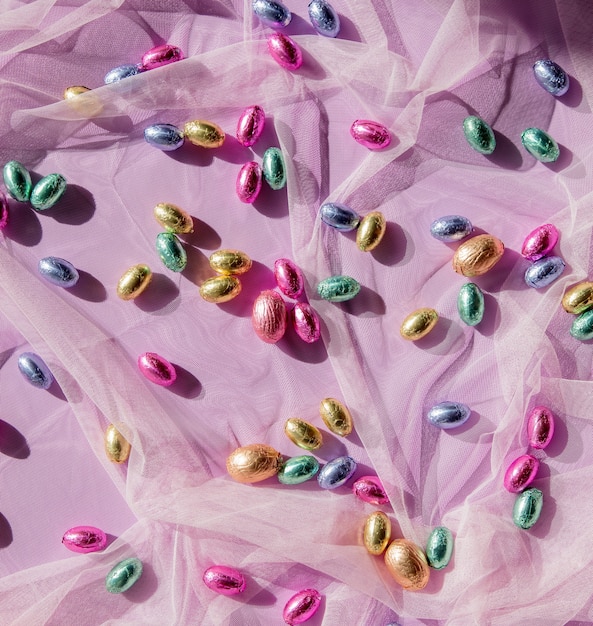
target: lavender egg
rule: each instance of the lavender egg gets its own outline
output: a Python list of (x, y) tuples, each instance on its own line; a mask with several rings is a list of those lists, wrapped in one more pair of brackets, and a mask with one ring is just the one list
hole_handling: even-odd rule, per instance
[(111, 70), (105, 75), (104, 80), (104, 84), (109, 84), (114, 83), (129, 77), (134, 76), (141, 72), (141, 68), (137, 65), (131, 64), (125, 64), (115, 68)]
[(319, 607), (321, 602), (321, 596), (317, 590), (313, 589), (304, 589), (291, 597), (286, 604), (283, 610), (283, 618), (286, 624), (290, 626), (303, 623), (311, 618), (315, 614)]
[(539, 461), (531, 455), (527, 454), (519, 457), (511, 463), (505, 473), (504, 480), (504, 486), (509, 492), (518, 493), (524, 489), (534, 480), (539, 468)]
[(165, 359), (157, 354), (152, 352), (148, 352), (141, 354), (138, 358), (138, 366), (141, 372), (147, 379), (155, 384), (162, 386), (170, 386), (175, 382), (177, 375), (174, 366)]
[(469, 219), (459, 215), (448, 215), (439, 218), (432, 222), (430, 228), (430, 232), (433, 237), (441, 241), (449, 243), (459, 241), (471, 234), (473, 227)]
[(298, 267), (290, 260), (285, 258), (280, 258), (275, 261), (274, 266), (274, 276), (277, 284), (282, 293), (287, 296), (294, 299), (298, 298), (302, 294), (304, 287), (304, 281), (302, 273)]
[(553, 256), (551, 257), (545, 257), (536, 261), (526, 270), (524, 278), (527, 285), (533, 288), (538, 289), (548, 286), (562, 274), (565, 268), (565, 262), (559, 257)]
[(299, 338), (308, 343), (313, 343), (319, 340), (321, 333), (319, 317), (311, 305), (303, 302), (297, 302), (294, 307), (292, 313), (292, 320), (294, 329)]
[(352, 476), (355, 472), (357, 468), (357, 463), (349, 456), (341, 456), (329, 461), (320, 471), (317, 478), (319, 486), (324, 489), (334, 489), (339, 487), (346, 483)]
[(253, 0), (252, 6), (254, 14), (258, 17), (263, 24), (269, 27), (278, 29), (286, 27), (290, 22), (292, 18), (291, 12), (283, 3), (278, 0)]
[(286, 329), (286, 321), (287, 315), (285, 302), (279, 293), (271, 290), (266, 290), (261, 293), (254, 302), (252, 313), (252, 325), (258, 337), (267, 343), (275, 343), (283, 337)]
[(20, 355), (18, 359), (18, 367), (23, 376), (27, 379), (29, 383), (38, 388), (47, 390), (51, 385), (53, 381), (53, 375), (41, 357), (31, 352), (25, 352)]
[(332, 202), (321, 205), (319, 212), (320, 217), (323, 222), (339, 231), (346, 232), (354, 230), (358, 227), (361, 219), (359, 215), (351, 208), (343, 204)]
[(537, 449), (543, 449), (548, 446), (554, 433), (554, 416), (551, 410), (543, 406), (535, 406), (529, 415), (527, 425), (527, 430), (529, 445)]
[(57, 286), (65, 288), (73, 287), (79, 281), (79, 273), (73, 265), (64, 259), (50, 256), (41, 259), (38, 264), (38, 270), (42, 277), (49, 282)]
[(564, 70), (556, 63), (549, 59), (542, 59), (535, 62), (533, 66), (534, 75), (536, 80), (541, 87), (554, 96), (563, 96), (568, 90), (570, 81), (568, 76)]
[(553, 249), (557, 242), (559, 237), (558, 231), (554, 225), (550, 224), (545, 224), (535, 229), (525, 238), (521, 252), (522, 256), (531, 261), (536, 261), (545, 256)]
[(238, 570), (227, 566), (215, 565), (206, 570), (203, 575), (203, 582), (209, 589), (219, 594), (229, 596), (239, 594), (245, 590), (246, 584), (244, 577)]
[(436, 405), (429, 410), (427, 416), (428, 421), (435, 426), (446, 430), (456, 428), (464, 424), (469, 418), (471, 414), (471, 409), (464, 404), (457, 402), (445, 401)]
[(142, 58), (142, 68), (145, 70), (150, 70), (175, 62), (179, 61), (184, 59), (184, 54), (178, 47), (170, 44), (163, 44), (153, 48), (144, 54)]
[(89, 526), (78, 526), (70, 529), (64, 533), (62, 540), (63, 545), (71, 551), (79, 553), (89, 553), (103, 550), (107, 543), (107, 536), (103, 531), (95, 527)]
[(308, 12), (309, 18), (314, 28), (320, 35), (328, 37), (336, 37), (340, 30), (340, 21), (339, 16), (332, 6), (325, 0), (311, 0), (308, 6)]
[(376, 505), (388, 504), (389, 500), (382, 483), (378, 476), (364, 476), (357, 480), (353, 485), (353, 494), (365, 502)]
[(244, 109), (238, 121), (236, 135), (237, 139), (242, 146), (249, 147), (253, 146), (261, 135), (264, 129), (265, 123), (265, 113), (262, 107), (257, 105), (253, 105)]
[(164, 151), (172, 151), (178, 149), (183, 145), (185, 140), (184, 133), (177, 127), (171, 124), (154, 124), (144, 129), (144, 140), (150, 145)]

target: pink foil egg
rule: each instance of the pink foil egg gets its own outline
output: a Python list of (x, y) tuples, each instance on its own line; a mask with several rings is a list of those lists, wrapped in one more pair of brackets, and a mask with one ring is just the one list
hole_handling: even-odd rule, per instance
[(308, 343), (313, 343), (319, 340), (321, 335), (319, 318), (317, 314), (310, 304), (303, 302), (297, 302), (292, 311), (292, 321), (294, 329), (299, 338)]
[(143, 375), (149, 380), (154, 383), (163, 386), (170, 386), (175, 382), (177, 375), (174, 366), (165, 359), (157, 354), (150, 352), (142, 353), (138, 358), (138, 366)]
[(504, 485), (507, 490), (512, 493), (516, 493), (520, 492), (524, 489), (535, 479), (539, 466), (539, 461), (533, 456), (527, 454), (519, 457), (512, 462), (505, 473), (504, 480)]
[(265, 290), (256, 299), (253, 306), (252, 315), (252, 325), (257, 335), (266, 343), (275, 343), (283, 337), (286, 329), (287, 314), (285, 302), (279, 293), (271, 290)]
[(207, 569), (203, 575), (203, 582), (209, 589), (219, 594), (229, 596), (239, 594), (245, 590), (246, 583), (242, 573), (231, 567), (219, 565), (215, 565)]
[(558, 241), (559, 235), (558, 231), (554, 225), (550, 224), (545, 224), (535, 229), (528, 235), (524, 241), (521, 252), (522, 256), (532, 261), (538, 260), (550, 253)]
[(236, 192), (238, 197), (241, 202), (250, 204), (255, 201), (260, 192), (262, 184), (262, 170), (258, 163), (254, 161), (250, 161), (242, 166), (239, 172), (236, 183)]
[(253, 146), (261, 135), (265, 125), (265, 113), (262, 107), (254, 105), (249, 107), (245, 108), (238, 121), (236, 135), (237, 139), (242, 146), (249, 147)]
[(543, 406), (536, 406), (529, 415), (527, 425), (527, 429), (529, 445), (537, 449), (543, 449), (548, 446), (554, 433), (554, 416), (551, 410)]
[(289, 70), (296, 70), (301, 66), (303, 61), (302, 57), (302, 53), (298, 45), (289, 37), (281, 33), (274, 33), (268, 37), (268, 49), (273, 59), (282, 67)]
[(315, 614), (319, 607), (321, 602), (321, 596), (317, 590), (313, 589), (305, 589), (292, 596), (286, 604), (283, 611), (283, 618), (286, 624), (291, 625), (303, 623), (311, 618)]
[(391, 136), (387, 128), (380, 123), (368, 120), (355, 120), (350, 129), (351, 136), (360, 144), (372, 150), (378, 150), (388, 147), (391, 141)]
[(0, 230), (2, 230), (7, 226), (9, 214), (8, 207), (8, 202), (6, 197), (4, 193), (0, 189)]
[(291, 261), (285, 258), (280, 258), (275, 261), (274, 266), (274, 275), (278, 286), (282, 293), (287, 296), (294, 299), (298, 298), (302, 294), (304, 287), (304, 281), (303, 276), (299, 268)]
[(141, 64), (143, 70), (150, 70), (184, 59), (184, 54), (178, 47), (170, 44), (165, 44), (154, 47), (143, 55)]
[(107, 543), (107, 536), (103, 531), (95, 527), (89, 526), (78, 526), (70, 529), (64, 533), (62, 540), (63, 545), (71, 551), (79, 553), (89, 553), (99, 551), (104, 549)]
[(356, 481), (353, 485), (353, 494), (365, 502), (376, 505), (387, 504), (389, 500), (383, 486), (381, 481), (378, 476), (363, 476)]

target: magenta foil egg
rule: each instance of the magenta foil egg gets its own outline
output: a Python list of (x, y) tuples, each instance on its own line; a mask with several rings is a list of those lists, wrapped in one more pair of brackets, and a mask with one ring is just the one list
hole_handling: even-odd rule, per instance
[(245, 590), (246, 584), (244, 577), (238, 570), (227, 566), (216, 565), (207, 569), (203, 575), (203, 582), (209, 589), (219, 594), (229, 596), (239, 594)]
[(360, 144), (372, 150), (378, 150), (388, 147), (391, 141), (391, 136), (388, 129), (380, 123), (369, 120), (359, 120), (354, 121), (350, 129), (351, 136)]
[(301, 66), (303, 61), (302, 57), (302, 53), (298, 45), (289, 37), (281, 33), (274, 33), (268, 37), (268, 49), (273, 59), (282, 67), (289, 70), (296, 70)]
[(365, 502), (376, 505), (381, 505), (389, 502), (387, 495), (381, 481), (378, 476), (364, 476), (356, 480), (353, 486), (353, 494)]
[(305, 589), (292, 596), (286, 604), (283, 611), (283, 618), (286, 624), (291, 625), (303, 623), (311, 618), (315, 614), (319, 607), (321, 602), (321, 596), (317, 590), (313, 589)]
[(143, 375), (149, 380), (154, 383), (163, 386), (170, 386), (175, 382), (177, 375), (174, 366), (165, 359), (157, 354), (152, 352), (148, 352), (141, 354), (138, 358), (138, 366)]
[(252, 325), (257, 335), (266, 343), (275, 343), (282, 338), (286, 330), (287, 316), (286, 305), (281, 295), (275, 291), (267, 290), (261, 293), (256, 299), (253, 306), (252, 315)]
[(165, 44), (154, 47), (143, 55), (141, 65), (143, 70), (150, 70), (184, 59), (184, 54), (178, 47), (170, 44)]
[(262, 184), (262, 171), (260, 165), (254, 161), (250, 161), (242, 166), (237, 177), (236, 186), (236, 192), (238, 197), (241, 202), (250, 204), (255, 201), (260, 192)]
[(8, 202), (6, 197), (4, 193), (0, 189), (0, 230), (2, 230), (7, 226), (9, 214), (8, 207)]
[(554, 416), (551, 410), (544, 406), (536, 406), (529, 415), (527, 425), (527, 429), (529, 445), (537, 449), (544, 449), (549, 445), (554, 433)]
[(237, 139), (242, 146), (249, 147), (253, 146), (261, 135), (265, 125), (265, 113), (262, 107), (257, 105), (246, 107), (238, 120), (236, 135)]
[(103, 531), (95, 527), (89, 526), (78, 526), (70, 529), (64, 533), (62, 540), (63, 545), (71, 551), (79, 553), (89, 553), (99, 551), (104, 549), (107, 543), (107, 536)]
[(319, 318), (317, 314), (310, 304), (303, 302), (297, 302), (294, 307), (292, 313), (292, 317), (293, 327), (299, 338), (308, 343), (313, 343), (319, 340), (321, 335)]
[(296, 299), (302, 294), (304, 287), (304, 281), (302, 273), (298, 267), (290, 260), (285, 258), (280, 258), (275, 261), (274, 266), (274, 274), (277, 285), (283, 294), (291, 298)]
[(539, 466), (539, 461), (533, 456), (527, 454), (519, 457), (510, 464), (504, 476), (504, 485), (507, 490), (512, 493), (516, 493), (520, 492), (524, 489), (535, 479)]
[(559, 236), (558, 231), (554, 225), (550, 224), (545, 224), (535, 229), (528, 235), (524, 241), (521, 252), (522, 256), (532, 261), (538, 260), (549, 254), (557, 243)]

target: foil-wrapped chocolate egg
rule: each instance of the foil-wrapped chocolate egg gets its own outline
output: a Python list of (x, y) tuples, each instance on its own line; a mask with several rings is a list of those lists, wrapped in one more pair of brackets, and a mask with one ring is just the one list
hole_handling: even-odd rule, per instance
[(360, 225), (361, 218), (353, 209), (343, 204), (331, 202), (322, 205), (319, 210), (320, 219), (326, 224), (340, 231), (346, 232), (354, 230)]
[(386, 231), (387, 224), (384, 215), (378, 211), (374, 211), (363, 217), (359, 225), (356, 236), (356, 241), (358, 248), (362, 251), (372, 251), (377, 247), (383, 238)]
[(385, 563), (389, 572), (394, 579), (399, 584), (405, 589), (412, 591), (422, 590), (427, 584), (430, 576), (430, 569), (425, 555), (421, 548), (413, 543), (405, 539), (396, 539), (390, 544), (385, 552), (384, 557)]
[(541, 514), (543, 503), (543, 495), (542, 491), (536, 488), (530, 488), (519, 494), (516, 499), (513, 510), (513, 521), (515, 525), (522, 529), (530, 529), (538, 520)]
[(248, 255), (241, 251), (232, 249), (223, 249), (213, 252), (209, 258), (210, 267), (219, 274), (228, 275), (241, 275), (247, 272), (252, 266), (252, 261)]
[(40, 259), (38, 266), (38, 270), (42, 277), (49, 282), (57, 286), (65, 288), (70, 288), (77, 284), (79, 278), (79, 274), (75, 267), (67, 260), (51, 256)]
[(142, 69), (139, 65), (131, 64), (123, 64), (125, 65), (118, 66), (114, 68), (107, 73), (104, 78), (104, 83), (109, 84), (121, 81), (122, 80), (136, 75), (140, 73)]
[(183, 52), (177, 46), (170, 44), (162, 44), (151, 49), (142, 56), (141, 65), (144, 70), (150, 70), (175, 62), (185, 59)]
[(563, 272), (565, 268), (565, 263), (562, 258), (555, 256), (551, 256), (542, 258), (534, 262), (526, 271), (524, 277), (526, 284), (531, 287), (536, 289), (540, 289), (549, 285), (557, 279)]
[(438, 313), (433, 308), (421, 308), (414, 311), (407, 316), (402, 323), (400, 329), (400, 335), (405, 339), (411, 341), (416, 341), (424, 337), (433, 330), (439, 318)]
[(457, 307), (460, 318), (464, 323), (470, 326), (474, 326), (478, 324), (482, 321), (484, 315), (485, 307), (484, 295), (480, 288), (474, 283), (465, 283), (460, 289), (457, 300)]
[(339, 400), (329, 397), (323, 399), (320, 404), (319, 409), (320, 415), (324, 423), (331, 432), (343, 437), (347, 436), (353, 431), (353, 421), (349, 410)]
[(255, 144), (263, 132), (265, 125), (265, 113), (262, 107), (258, 105), (253, 105), (244, 109), (237, 123), (236, 137), (240, 144), (246, 147), (250, 147)]
[(363, 542), (364, 546), (369, 553), (373, 555), (381, 555), (385, 550), (391, 538), (391, 523), (387, 515), (381, 511), (375, 511), (368, 516), (365, 522), (363, 530)]
[(529, 445), (537, 449), (544, 449), (549, 445), (554, 433), (554, 415), (550, 409), (544, 406), (537, 406), (533, 408), (528, 417), (527, 424), (527, 432)]
[(204, 281), (199, 289), (200, 296), (207, 302), (219, 304), (230, 301), (240, 294), (242, 287), (241, 283), (238, 277), (233, 275), (223, 275), (213, 277)]
[(256, 299), (253, 306), (252, 315), (252, 325), (258, 337), (267, 343), (275, 343), (281, 339), (285, 333), (287, 321), (287, 314), (285, 302), (280, 294), (271, 290), (264, 290)]
[(288, 26), (292, 18), (290, 10), (279, 0), (253, 0), (252, 3), (253, 12), (265, 26), (278, 29)]
[(174, 272), (180, 272), (184, 270), (187, 264), (187, 254), (180, 240), (174, 233), (167, 232), (157, 234), (156, 241), (156, 249), (159, 256), (166, 268)]
[(584, 312), (593, 307), (593, 282), (587, 281), (582, 281), (571, 288), (565, 293), (562, 299), (562, 305), (565, 311), (572, 314), (579, 315)]
[(175, 125), (166, 123), (152, 124), (144, 130), (144, 140), (150, 145), (163, 151), (171, 151), (176, 150), (183, 146), (185, 139), (184, 133)]
[(241, 202), (249, 204), (253, 203), (257, 198), (260, 192), (262, 184), (262, 171), (260, 166), (256, 161), (251, 161), (244, 164), (239, 171), (236, 182), (236, 194)]
[(281, 484), (292, 485), (300, 484), (309, 480), (315, 476), (319, 470), (319, 463), (315, 457), (307, 455), (303, 455), (290, 458), (283, 463), (277, 475), (278, 479)]
[(64, 534), (62, 538), (62, 542), (65, 547), (74, 552), (81, 553), (89, 553), (103, 550), (106, 546), (107, 542), (107, 536), (102, 530), (91, 526), (79, 526), (68, 529)]
[(504, 480), (504, 486), (509, 492), (518, 493), (524, 489), (535, 479), (539, 466), (539, 461), (531, 455), (525, 454), (514, 460), (509, 466), (505, 473)]
[(308, 5), (308, 12), (309, 18), (314, 28), (320, 35), (334, 38), (339, 34), (340, 28), (340, 21), (338, 13), (334, 9), (326, 0), (311, 0)]
[(276, 147), (270, 147), (265, 152), (262, 159), (262, 167), (263, 175), (268, 185), (274, 190), (278, 190), (282, 188), (286, 185), (286, 170), (284, 158), (280, 149)]
[(33, 208), (39, 211), (47, 210), (55, 205), (65, 192), (67, 187), (66, 179), (62, 175), (57, 173), (53, 173), (46, 176), (39, 180), (33, 188), (30, 198), (30, 202)]
[(7, 198), (2, 190), (0, 190), (0, 230), (3, 230), (7, 226), (9, 218), (9, 210)]
[(138, 357), (137, 363), (141, 372), (147, 379), (155, 384), (162, 386), (170, 386), (175, 382), (177, 375), (175, 368), (171, 363), (159, 355), (153, 352), (145, 352)]
[(361, 286), (355, 279), (349, 276), (341, 275), (329, 277), (321, 281), (317, 286), (317, 294), (323, 299), (332, 302), (343, 302), (352, 299), (360, 292)]
[(282, 464), (282, 455), (272, 447), (265, 444), (251, 444), (236, 449), (226, 460), (226, 466), (228, 474), (236, 481), (242, 483), (256, 483), (267, 479), (277, 474)]
[(303, 623), (309, 620), (317, 611), (321, 602), (321, 596), (317, 590), (313, 589), (304, 589), (291, 597), (286, 604), (283, 610), (283, 616), (284, 622), (290, 626)]
[(137, 264), (128, 269), (122, 276), (119, 281), (117, 287), (117, 295), (124, 300), (130, 300), (139, 296), (148, 286), (152, 278), (152, 272), (148, 266), (141, 264)]
[(91, 93), (92, 90), (84, 86), (72, 86), (65, 89), (63, 96), (69, 107), (82, 115), (89, 117), (93, 117), (99, 115), (103, 109), (103, 105), (98, 97)]
[(444, 401), (434, 406), (428, 411), (427, 416), (428, 421), (435, 426), (445, 430), (456, 428), (464, 424), (469, 418), (471, 414), (471, 409), (463, 403), (448, 401)]
[(288, 297), (295, 299), (301, 295), (304, 289), (304, 279), (301, 270), (291, 260), (284, 258), (280, 258), (275, 261), (274, 266), (274, 276), (277, 284), (281, 292)]
[(494, 133), (489, 124), (482, 119), (476, 116), (469, 116), (464, 119), (463, 128), (465, 137), (469, 145), (476, 151), (482, 154), (487, 155), (492, 154), (496, 146), (496, 141)]
[(113, 567), (111, 571), (106, 575), (105, 583), (107, 591), (111, 593), (122, 593), (130, 589), (141, 577), (143, 569), (143, 564), (139, 559), (132, 557), (121, 561)]
[(389, 146), (391, 142), (391, 136), (388, 129), (382, 124), (370, 120), (358, 119), (353, 122), (350, 128), (350, 134), (358, 143), (371, 150), (378, 150), (383, 149)]
[(522, 256), (531, 261), (536, 261), (549, 254), (556, 244), (559, 237), (558, 231), (554, 225), (550, 224), (543, 224), (528, 234), (523, 243), (521, 252)]
[(5, 164), (3, 170), (3, 178), (6, 189), (9, 195), (16, 200), (20, 202), (26, 202), (30, 199), (32, 188), (32, 183), (30, 174), (26, 167), (18, 161), (12, 160)]
[(541, 129), (537, 128), (529, 128), (524, 130), (521, 136), (521, 141), (526, 150), (539, 161), (545, 163), (554, 162), (558, 159), (560, 152), (559, 147), (555, 140), (547, 133)]
[(436, 219), (431, 223), (430, 232), (433, 237), (441, 241), (448, 243), (453, 243), (461, 240), (468, 236), (473, 231), (473, 226), (469, 219), (463, 216), (457, 215), (447, 215)]
[(187, 140), (195, 145), (206, 148), (217, 148), (223, 145), (225, 138), (225, 132), (215, 123), (203, 120), (194, 120), (188, 122), (184, 125), (183, 132)]
[(353, 494), (363, 501), (371, 504), (378, 505), (387, 504), (389, 500), (382, 483), (378, 476), (364, 476), (356, 480), (353, 486)]
[(445, 527), (440, 526), (433, 529), (429, 536), (427, 541), (426, 554), (427, 559), (430, 566), (435, 569), (442, 569), (448, 565), (452, 555), (454, 542), (452, 532)]
[(568, 90), (570, 82), (567, 74), (560, 66), (550, 59), (540, 59), (534, 63), (533, 68), (535, 79), (541, 87), (554, 96), (563, 96)]
[(324, 489), (335, 489), (345, 484), (353, 475), (357, 468), (357, 463), (351, 456), (340, 456), (328, 462), (318, 473), (317, 478), (319, 486)]
[(19, 370), (23, 376), (29, 383), (35, 387), (47, 390), (51, 385), (54, 379), (50, 370), (42, 358), (37, 354), (30, 352), (23, 352), (18, 359), (18, 366)]
[(245, 590), (246, 582), (244, 577), (241, 572), (231, 567), (219, 565), (214, 565), (205, 570), (202, 579), (205, 585), (211, 590), (221, 595), (230, 596), (241, 593)]
[(301, 67), (303, 60), (302, 53), (299, 47), (293, 39), (281, 33), (274, 33), (268, 37), (267, 43), (269, 52), (273, 59), (282, 67), (288, 70), (294, 71)]
[(488, 234), (482, 234), (473, 237), (460, 244), (454, 255), (452, 263), (454, 271), (466, 277), (480, 276), (492, 269), (501, 258), (504, 252), (504, 244), (497, 238)]
[(293, 327), (298, 337), (307, 343), (313, 343), (319, 340), (321, 336), (320, 320), (317, 314), (311, 305), (305, 302), (296, 302), (291, 312), (291, 316)]
[(570, 335), (574, 338), (581, 341), (586, 341), (593, 338), (593, 309), (588, 309), (579, 315), (572, 323), (570, 331)]
[(179, 234), (193, 233), (193, 218), (186, 211), (175, 205), (170, 203), (159, 203), (154, 208), (154, 216), (158, 223), (168, 232)]
[(118, 429), (112, 423), (106, 429), (104, 437), (105, 451), (108, 458), (112, 462), (120, 464), (125, 462), (129, 457), (131, 450), (131, 445)]
[(288, 418), (285, 424), (284, 432), (294, 444), (306, 450), (315, 450), (322, 446), (323, 440), (321, 432), (313, 425), (299, 418)]

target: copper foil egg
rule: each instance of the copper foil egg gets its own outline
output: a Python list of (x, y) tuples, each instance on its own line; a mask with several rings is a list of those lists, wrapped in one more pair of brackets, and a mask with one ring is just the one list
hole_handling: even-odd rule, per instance
[(390, 573), (397, 583), (401, 585), (404, 589), (415, 591), (423, 589), (428, 583), (430, 575), (430, 569), (425, 555), (422, 549), (413, 543), (405, 539), (396, 539), (389, 546), (384, 554), (385, 563)]
[(467, 277), (479, 276), (486, 273), (496, 265), (501, 258), (504, 252), (504, 244), (497, 238), (488, 234), (482, 234), (471, 238), (463, 242), (457, 249), (453, 258), (452, 266), (455, 272)]
[(272, 447), (265, 444), (251, 444), (236, 449), (227, 459), (226, 466), (228, 474), (236, 481), (242, 483), (254, 483), (259, 482), (276, 475), (279, 470), (282, 463), (282, 455)]

